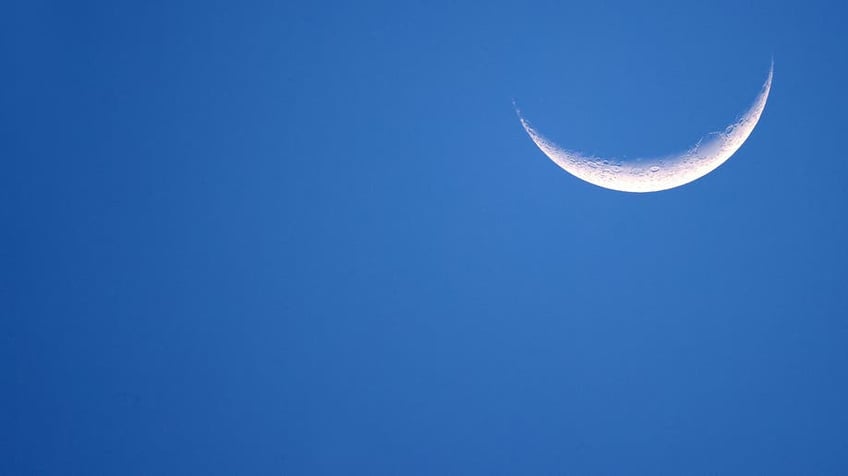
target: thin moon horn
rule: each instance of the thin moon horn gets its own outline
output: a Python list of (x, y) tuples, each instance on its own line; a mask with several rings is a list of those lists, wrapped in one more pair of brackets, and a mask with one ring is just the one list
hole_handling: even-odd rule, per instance
[(701, 178), (717, 168), (731, 157), (749, 137), (760, 119), (768, 98), (773, 78), (773, 61), (767, 77), (759, 94), (749, 109), (723, 131), (708, 134), (695, 145), (683, 153), (663, 157), (628, 160), (620, 160), (595, 157), (562, 148), (538, 132), (522, 115), (516, 106), (516, 112), (524, 129), (539, 149), (554, 162), (569, 173), (587, 182), (605, 188), (619, 191), (640, 193), (661, 191), (677, 187)]

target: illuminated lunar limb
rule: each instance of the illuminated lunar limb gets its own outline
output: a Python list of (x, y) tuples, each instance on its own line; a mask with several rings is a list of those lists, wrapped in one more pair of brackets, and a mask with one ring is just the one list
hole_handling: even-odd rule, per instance
[(682, 153), (659, 158), (637, 159), (628, 161), (589, 156), (562, 148), (541, 134), (516, 110), (523, 127), (538, 148), (555, 163), (571, 174), (585, 181), (604, 188), (627, 192), (652, 192), (670, 189), (689, 183), (710, 173), (726, 161), (738, 150), (751, 134), (758, 122), (766, 105), (772, 82), (773, 62), (768, 76), (759, 94), (752, 105), (741, 117), (722, 132), (709, 134), (688, 150)]

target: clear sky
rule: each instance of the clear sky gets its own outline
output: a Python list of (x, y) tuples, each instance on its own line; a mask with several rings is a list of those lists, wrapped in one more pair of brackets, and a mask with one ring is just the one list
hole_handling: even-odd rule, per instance
[[(635, 2), (499, 1), (70, 2), (13, 0), (0, 6), (0, 165), (0, 475), (254, 474), (321, 475), (565, 474), (848, 474), (848, 165), (845, 148), (846, 10), (837, 2)], [(548, 137), (570, 148), (608, 156), (652, 156), (685, 150), (707, 132), (721, 130), (752, 104), (775, 58), (772, 93), (758, 127), (737, 154), (713, 173), (687, 186), (651, 195), (608, 191), (575, 179), (547, 159), (524, 134), (511, 101)]]

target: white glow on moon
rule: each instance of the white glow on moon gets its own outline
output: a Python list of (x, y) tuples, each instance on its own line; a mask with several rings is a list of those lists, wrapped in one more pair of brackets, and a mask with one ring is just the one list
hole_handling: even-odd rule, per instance
[(571, 174), (585, 181), (604, 188), (628, 192), (652, 192), (670, 189), (689, 183), (708, 174), (726, 161), (738, 150), (751, 134), (760, 119), (770, 92), (773, 74), (773, 61), (767, 78), (759, 94), (749, 109), (734, 123), (721, 132), (710, 133), (685, 152), (660, 158), (625, 160), (609, 159), (585, 155), (562, 148), (542, 135), (516, 110), (523, 127), (533, 141), (552, 161)]

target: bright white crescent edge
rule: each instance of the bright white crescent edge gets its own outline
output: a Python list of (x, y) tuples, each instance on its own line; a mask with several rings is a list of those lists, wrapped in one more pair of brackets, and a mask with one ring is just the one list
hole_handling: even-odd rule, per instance
[(725, 162), (738, 150), (751, 134), (758, 122), (766, 105), (772, 82), (773, 62), (761, 91), (752, 105), (741, 117), (722, 132), (710, 133), (684, 153), (658, 158), (626, 160), (626, 161), (589, 156), (562, 148), (539, 133), (521, 114), (516, 106), (516, 112), (525, 130), (533, 141), (552, 161), (571, 174), (587, 182), (601, 187), (624, 192), (652, 192), (666, 190), (686, 184), (705, 176)]

